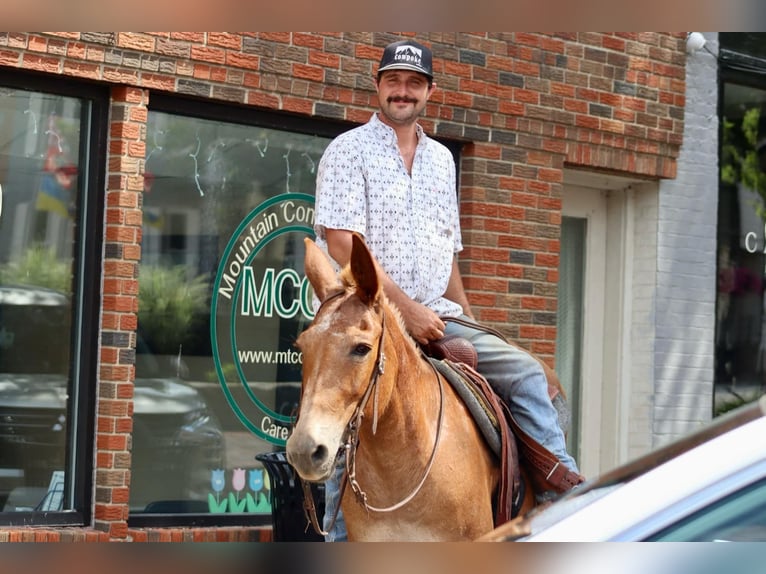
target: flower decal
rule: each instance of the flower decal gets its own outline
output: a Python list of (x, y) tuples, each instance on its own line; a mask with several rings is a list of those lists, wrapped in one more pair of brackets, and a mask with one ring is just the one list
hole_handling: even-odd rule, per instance
[(229, 511), (233, 513), (238, 512), (245, 512), (246, 500), (244, 499), (240, 500), (240, 492), (245, 488), (245, 480), (246, 474), (244, 469), (240, 468), (233, 469), (232, 484), (233, 489), (237, 492), (236, 497), (233, 492), (229, 492)]
[(228, 501), (225, 497), (222, 503), (220, 499), (220, 494), (223, 490), (225, 486), (225, 471), (222, 469), (215, 469), (211, 471), (211, 484), (212, 488), (215, 492), (215, 496), (210, 492), (208, 498), (209, 509), (211, 513), (222, 513), (227, 511)]
[(248, 492), (246, 496), (247, 506), (247, 511), (251, 513), (267, 514), (272, 512), (271, 504), (269, 499), (268, 480), (268, 475), (265, 475), (263, 469), (252, 469), (248, 471), (248, 485), (252, 493)]
[(244, 489), (245, 485), (245, 470), (241, 468), (236, 468), (233, 472), (232, 485), (238, 493)]
[(221, 493), (225, 486), (225, 473), (223, 469), (216, 469), (212, 471), (211, 484), (214, 491), (219, 494)]
[(264, 484), (263, 476), (264, 472), (263, 469), (252, 469), (248, 471), (249, 481), (249, 487), (251, 491), (258, 492), (263, 488)]

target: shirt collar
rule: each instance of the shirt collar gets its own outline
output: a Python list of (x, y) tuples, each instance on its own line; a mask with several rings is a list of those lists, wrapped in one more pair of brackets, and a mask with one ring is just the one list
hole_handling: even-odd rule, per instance
[[(372, 126), (383, 140), (388, 140), (389, 145), (398, 145), (396, 134), (393, 128), (380, 120), (379, 116), (379, 112), (375, 112), (372, 116), (370, 123)], [(420, 124), (416, 124), (416, 132), (418, 140), (418, 146), (420, 146), (424, 141), (425, 132)]]

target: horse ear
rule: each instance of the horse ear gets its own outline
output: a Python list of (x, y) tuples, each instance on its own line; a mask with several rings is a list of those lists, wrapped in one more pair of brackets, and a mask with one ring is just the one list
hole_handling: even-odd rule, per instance
[(341, 282), (327, 255), (309, 238), (304, 238), (305, 252), (304, 267), (306, 275), (321, 303), (330, 295), (334, 294), (343, 289)]
[(380, 285), (375, 262), (363, 239), (358, 233), (354, 233), (352, 237), (352, 249), (350, 263), (351, 271), (357, 286), (357, 296), (367, 305), (371, 305), (377, 298), (379, 293)]

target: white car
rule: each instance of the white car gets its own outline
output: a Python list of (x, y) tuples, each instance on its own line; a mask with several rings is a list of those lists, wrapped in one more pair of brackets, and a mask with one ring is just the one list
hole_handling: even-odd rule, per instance
[(541, 510), (534, 510), (499, 527), (483, 537), (481, 541), (544, 541), (563, 542), (616, 541), (766, 541), (766, 395), (757, 401), (718, 417), (700, 430), (586, 483)]

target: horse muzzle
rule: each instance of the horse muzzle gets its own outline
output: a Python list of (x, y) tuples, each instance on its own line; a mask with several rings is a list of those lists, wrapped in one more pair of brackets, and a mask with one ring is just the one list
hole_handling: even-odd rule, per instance
[(302, 479), (311, 482), (322, 482), (328, 479), (332, 474), (335, 464), (337, 448), (333, 449), (323, 442), (319, 441), (308, 435), (294, 431), (286, 443), (286, 455), (288, 461)]

